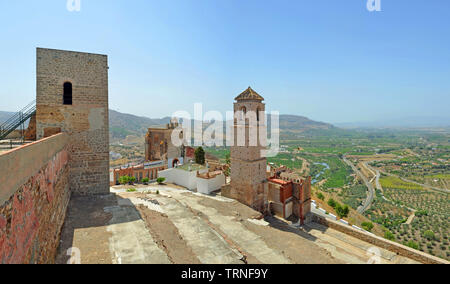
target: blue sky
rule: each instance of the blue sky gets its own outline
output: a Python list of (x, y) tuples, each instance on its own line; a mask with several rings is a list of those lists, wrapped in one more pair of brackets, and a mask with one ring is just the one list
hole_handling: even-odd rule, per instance
[(0, 0), (0, 110), (15, 111), (35, 99), (35, 47), (43, 47), (108, 54), (110, 69), (109, 78), (110, 108), (124, 112), (151, 117), (167, 116), (178, 110), (193, 112), (193, 103), (202, 102), (205, 110), (231, 111), (233, 98), (250, 85), (264, 97), (270, 110), (277, 110), (284, 114), (294, 114), (332, 123), (343, 122), (383, 120), (414, 116), (439, 116), (449, 118), (450, 94), (450, 0), (381, 0), (382, 12), (369, 12), (366, 8), (366, 0), (133, 0), (81, 0), (81, 12), (69, 12), (66, 8), (66, 0)]

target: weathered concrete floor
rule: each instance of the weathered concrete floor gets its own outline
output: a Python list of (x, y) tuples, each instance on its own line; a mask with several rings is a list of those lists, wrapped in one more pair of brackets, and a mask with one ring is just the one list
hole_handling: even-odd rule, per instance
[[(112, 195), (93, 198), (72, 198), (63, 231), (57, 263), (68, 263), (67, 249), (75, 247), (80, 251), (81, 263), (146, 263), (150, 264), (171, 263), (194, 264), (198, 263), (215, 264), (233, 264), (256, 263), (280, 264), (291, 263), (367, 263), (371, 256), (367, 251), (373, 249), (373, 246), (355, 238), (314, 223), (303, 229), (295, 228), (277, 219), (257, 220), (260, 214), (235, 201), (220, 197), (205, 196), (167, 186), (151, 186), (137, 193), (127, 193), (122, 190), (112, 190)], [(415, 263), (410, 260), (396, 255), (383, 249), (374, 248), (381, 252), (381, 263)]]

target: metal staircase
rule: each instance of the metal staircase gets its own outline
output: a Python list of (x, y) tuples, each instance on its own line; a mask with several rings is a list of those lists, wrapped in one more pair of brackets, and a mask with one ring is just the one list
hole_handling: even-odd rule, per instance
[(22, 130), (24, 130), (24, 123), (33, 116), (36, 112), (36, 102), (35, 100), (29, 104), (21, 110), (15, 114), (0, 126), (0, 140), (4, 140), (8, 135), (19, 127), (22, 126)]

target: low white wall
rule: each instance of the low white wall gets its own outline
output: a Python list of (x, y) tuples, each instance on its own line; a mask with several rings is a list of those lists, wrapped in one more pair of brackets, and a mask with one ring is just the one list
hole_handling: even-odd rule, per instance
[[(216, 177), (212, 179), (207, 179), (197, 178), (197, 172), (190, 172), (175, 168), (174, 168), (158, 172), (160, 177), (166, 178), (166, 182), (171, 183), (182, 186), (190, 190), (205, 194), (209, 194), (215, 191), (220, 189), (226, 182), (225, 177), (223, 174)], [(208, 170), (203, 170), (199, 173), (203, 173)]]
[(160, 171), (158, 175), (160, 177), (166, 178), (166, 182), (172, 183), (185, 187), (190, 190), (197, 190), (196, 172), (190, 172), (183, 170), (175, 168), (174, 168), (163, 171)]
[(226, 182), (226, 178), (224, 174), (214, 177), (216, 178), (208, 179), (196, 178), (197, 182), (197, 192), (204, 194), (210, 194), (215, 191), (219, 190)]

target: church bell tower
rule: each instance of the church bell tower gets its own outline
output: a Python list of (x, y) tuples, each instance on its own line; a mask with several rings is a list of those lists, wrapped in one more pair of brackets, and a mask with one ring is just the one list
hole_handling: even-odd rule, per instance
[(265, 148), (267, 136), (265, 117), (265, 109), (264, 98), (250, 87), (235, 98), (234, 108), (235, 118), (233, 129), (234, 143), (231, 149), (231, 186), (230, 197), (235, 199), (247, 205), (260, 212), (265, 213), (267, 209), (268, 182), (266, 173), (267, 165), (267, 158), (262, 156), (262, 152)]

